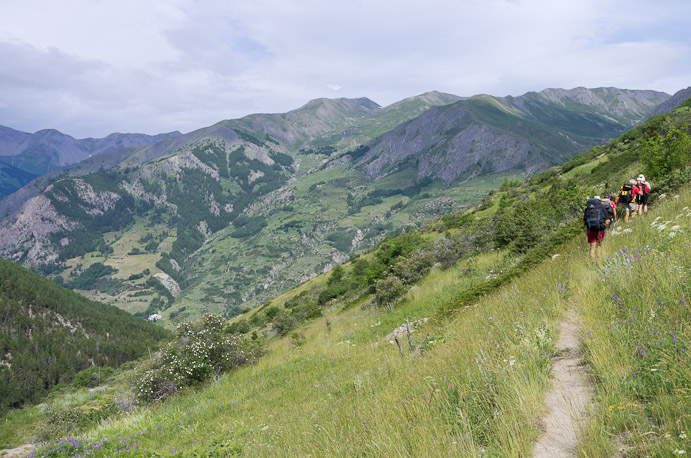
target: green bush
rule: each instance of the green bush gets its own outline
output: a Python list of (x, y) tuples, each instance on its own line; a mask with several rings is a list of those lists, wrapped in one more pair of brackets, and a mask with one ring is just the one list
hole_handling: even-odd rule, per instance
[(198, 323), (183, 322), (178, 325), (176, 337), (162, 349), (159, 357), (152, 363), (152, 367), (143, 374), (136, 386), (136, 395), (139, 401), (146, 402), (161, 400), (184, 387), (197, 385), (232, 368), (252, 362), (260, 355), (261, 351), (257, 344), (246, 341), (235, 335), (228, 335), (223, 332), (225, 321), (221, 316), (207, 313)]
[(399, 278), (392, 274), (389, 274), (375, 284), (376, 291), (375, 296), (375, 300), (378, 305), (391, 310), (396, 300), (404, 294), (407, 290), (407, 288)]
[(646, 174), (649, 179), (655, 179), (666, 175), (671, 171), (682, 167), (691, 160), (691, 129), (689, 125), (684, 122), (674, 122), (668, 118), (666, 118), (661, 130), (658, 134), (647, 140), (644, 146), (644, 151), (642, 159), (646, 167)]
[(75, 388), (87, 387), (95, 387), (99, 385), (113, 374), (114, 370), (108, 367), (93, 366), (80, 372), (75, 374), (72, 384)]

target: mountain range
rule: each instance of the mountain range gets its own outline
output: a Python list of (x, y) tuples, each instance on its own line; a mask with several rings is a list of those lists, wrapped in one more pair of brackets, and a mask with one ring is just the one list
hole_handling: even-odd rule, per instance
[(3, 174), (0, 178), (0, 199), (14, 192), (26, 183), (26, 172), (35, 176), (44, 175), (52, 171), (67, 168), (95, 155), (117, 151), (144, 147), (167, 137), (178, 136), (180, 132), (173, 132), (151, 136), (143, 134), (131, 134), (113, 133), (104, 138), (93, 138), (77, 139), (53, 129), (47, 129), (31, 134), (0, 126), (0, 162), (17, 168), (10, 169), (3, 166)]
[[(406, 227), (473, 203), (508, 179), (524, 177), (563, 162), (593, 146), (618, 136), (646, 118), (671, 96), (660, 92), (605, 88), (576, 90), (549, 89), (516, 97), (477, 96), (466, 98), (432, 91), (383, 108), (369, 99), (317, 99), (290, 113), (253, 115), (226, 121), (182, 135), (173, 134), (140, 148), (95, 156), (74, 167), (42, 178), (0, 202), (0, 256), (39, 270), (59, 282), (144, 317), (160, 311), (165, 320), (178, 321), (210, 310), (231, 316), (312, 277)], [(94, 264), (110, 268), (94, 270)]]

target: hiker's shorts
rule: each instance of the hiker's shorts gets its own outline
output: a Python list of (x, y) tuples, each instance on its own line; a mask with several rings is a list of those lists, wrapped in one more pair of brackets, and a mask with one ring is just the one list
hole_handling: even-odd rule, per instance
[(603, 231), (591, 230), (593, 231), (589, 230), (587, 232), (588, 243), (591, 243), (602, 242), (603, 238), (604, 238), (605, 232)]
[(628, 208), (633, 211), (637, 210), (637, 204), (634, 202), (632, 202), (628, 204)]

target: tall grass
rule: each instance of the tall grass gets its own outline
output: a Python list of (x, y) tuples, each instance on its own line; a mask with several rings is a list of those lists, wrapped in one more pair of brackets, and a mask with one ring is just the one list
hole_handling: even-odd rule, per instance
[(272, 343), (270, 353), (254, 366), (243, 368), (214, 381), (202, 390), (185, 392), (163, 404), (143, 409), (122, 419), (107, 420), (80, 440), (44, 449), (43, 456), (72, 456), (77, 448), (82, 456), (86, 447), (92, 455), (155, 456), (332, 456), (336, 457), (447, 456), (519, 457), (531, 455), (534, 441), (542, 433), (543, 397), (549, 386), (558, 323), (568, 308), (580, 312), (586, 359), (596, 387), (592, 417), (584, 427), (579, 452), (582, 456), (612, 456), (618, 448), (627, 447), (632, 456), (666, 456), (684, 449), (689, 424), (691, 373), (687, 356), (691, 262), (689, 250), (689, 191), (628, 224), (605, 238), (606, 259), (596, 267), (589, 262), (585, 240), (574, 239), (558, 249), (560, 256), (547, 260), (499, 290), (457, 310), (451, 318), (440, 322), (430, 318), (412, 334), (415, 351), (402, 336), (403, 358), (389, 333), (407, 320), (421, 323), (456, 292), (484, 278), (497, 267), (499, 256), (488, 254), (446, 270), (433, 269), (391, 312), (336, 303), (326, 310), (325, 316)]
[(622, 449), (630, 456), (672, 456), (691, 452), (687, 434), (691, 433), (691, 359), (688, 350), (691, 343), (691, 250), (691, 194), (687, 188), (677, 196), (669, 196), (645, 216), (636, 219), (617, 236), (613, 237), (607, 247), (608, 255), (599, 270), (597, 279), (584, 294), (583, 321), (585, 354), (597, 387), (592, 420), (583, 433), (580, 455), (589, 457), (610, 456)]
[[(219, 454), (245, 456), (510, 456), (528, 456), (540, 431), (543, 393), (548, 388), (556, 337), (553, 324), (558, 321), (573, 295), (571, 275), (577, 265), (564, 256), (554, 262), (548, 261), (495, 293), (459, 309), (451, 319), (440, 323), (431, 318), (412, 334), (414, 351), (402, 337), (403, 358), (389, 333), (408, 319), (412, 322), (433, 317), (436, 308), (445, 301), (445, 295), (485, 278), (499, 259), (494, 253), (446, 270), (433, 270), (391, 313), (373, 308), (332, 306), (325, 316), (296, 331), (301, 338), (289, 337), (274, 342), (270, 353), (253, 367), (246, 367), (210, 383), (204, 390), (184, 393), (166, 403), (136, 412), (123, 419), (106, 421), (73, 446), (66, 442), (48, 456), (72, 456), (76, 447), (98, 456), (117, 454), (128, 456), (160, 455), (211, 456)], [(44, 457), (54, 446), (42, 451)]]

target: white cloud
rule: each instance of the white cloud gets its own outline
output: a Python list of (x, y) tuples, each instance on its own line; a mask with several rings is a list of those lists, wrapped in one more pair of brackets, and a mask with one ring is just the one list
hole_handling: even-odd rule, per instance
[(514, 95), (547, 87), (603, 86), (674, 91), (691, 85), (691, 3), (683, 0), (661, 2), (620, 0), (518, 0), (514, 1), (492, 0), (354, 0), (347, 2), (321, 0), (229, 2), (221, 0), (125, 1), (117, 2), (27, 0), (0, 3), (0, 61), (13, 63), (0, 67), (0, 124), (29, 132), (52, 126), (74, 136), (103, 136), (113, 131), (161, 132), (177, 129), (183, 132), (254, 112), (285, 112), (303, 105), (307, 100), (321, 96), (369, 97), (383, 106), (432, 89), (466, 96), (475, 94)]

